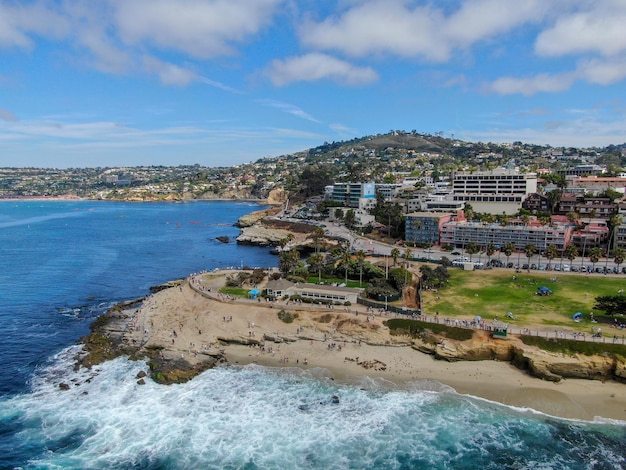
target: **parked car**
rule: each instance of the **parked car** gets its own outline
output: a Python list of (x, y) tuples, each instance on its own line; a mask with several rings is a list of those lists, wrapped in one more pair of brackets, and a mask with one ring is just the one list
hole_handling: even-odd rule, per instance
[(514, 267), (514, 263), (510, 262), (505, 266), (508, 268), (512, 268)]

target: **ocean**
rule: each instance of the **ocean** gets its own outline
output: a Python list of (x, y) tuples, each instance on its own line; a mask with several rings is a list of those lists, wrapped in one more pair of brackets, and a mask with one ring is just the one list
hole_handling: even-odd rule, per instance
[[(184, 385), (161, 386), (150, 381), (138, 386), (135, 376), (147, 366), (121, 357), (90, 370), (74, 370), (73, 358), (79, 348), (75, 341), (88, 332), (90, 323), (114, 303), (147, 295), (150, 287), (205, 269), (233, 266), (276, 266), (277, 260), (267, 249), (219, 243), (215, 236), (236, 236), (239, 230), (232, 226), (239, 216), (260, 208), (253, 204), (237, 202), (152, 203), (120, 203), (85, 201), (0, 201), (0, 332), (0, 469), (438, 469), (626, 469), (626, 423), (603, 420), (588, 422), (561, 419), (458, 394), (444, 385), (425, 381), (400, 386), (386, 381), (364, 379), (355, 386), (328, 381), (324, 370), (268, 369), (256, 366), (229, 366), (209, 370)], [(73, 384), (69, 390), (60, 390), (58, 382)]]

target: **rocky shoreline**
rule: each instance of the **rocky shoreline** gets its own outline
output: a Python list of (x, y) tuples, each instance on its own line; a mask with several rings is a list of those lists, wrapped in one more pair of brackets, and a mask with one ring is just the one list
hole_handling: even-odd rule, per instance
[[(196, 345), (195, 353), (189, 355), (190, 348), (175, 347), (162, 341), (154, 343), (143, 338), (141, 330), (146, 321), (154, 328), (163, 330), (163, 325), (155, 325), (156, 315), (147, 315), (154, 306), (146, 302), (149, 298), (153, 300), (161, 293), (167, 297), (176, 292), (182, 294), (184, 289), (193, 291), (193, 295), (210, 311), (217, 307), (224, 312), (257, 309), (260, 315), (274, 315), (276, 311), (264, 305), (257, 307), (254, 303), (216, 300), (207, 296), (200, 296), (190, 286), (187, 280), (179, 280), (153, 288), (153, 296), (133, 300), (115, 306), (93, 324), (91, 333), (80, 341), (84, 346), (85, 353), (78, 360), (78, 365), (88, 367), (124, 354), (133, 359), (148, 358), (153, 379), (162, 383), (171, 383), (187, 381), (208, 368), (225, 362), (225, 348), (234, 344), (250, 346), (265, 343), (281, 344), (302, 340), (306, 341), (319, 340), (326, 335), (326, 329), (319, 325), (319, 331), (311, 330), (307, 336), (276, 332), (266, 333), (258, 337), (243, 336), (238, 332), (228, 328), (220, 332), (212, 332), (208, 342), (213, 343), (211, 349), (203, 350)], [(405, 346), (447, 362), (499, 361), (508, 363), (533, 376), (547, 381), (558, 382), (564, 379), (589, 379), (605, 381), (613, 380), (626, 382), (626, 360), (613, 357), (556, 354), (526, 345), (517, 338), (493, 339), (487, 331), (476, 330), (471, 340), (463, 341), (451, 340), (442, 335), (427, 334), (419, 338), (393, 336), (385, 326), (385, 317), (363, 324), (365, 318), (373, 320), (373, 316), (362, 316), (360, 323), (355, 316), (336, 314), (336, 318), (343, 317), (340, 331), (343, 341), (362, 342), (370, 346), (384, 347)], [(193, 327), (188, 316), (197, 317), (190, 312), (176, 312), (177, 336), (194, 336)], [(299, 318), (315, 317), (320, 311), (296, 311)], [(349, 330), (344, 324), (353, 325)]]

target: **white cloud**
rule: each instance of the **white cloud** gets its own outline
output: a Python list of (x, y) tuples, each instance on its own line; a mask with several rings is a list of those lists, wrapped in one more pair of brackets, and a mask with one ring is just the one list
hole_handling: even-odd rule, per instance
[(393, 54), (405, 57), (421, 55), (433, 60), (446, 60), (449, 55), (449, 48), (437, 40), (437, 27), (443, 20), (442, 12), (428, 7), (418, 7), (412, 10), (406, 7), (405, 2), (394, 0), (376, 0), (355, 5), (340, 16), (332, 16), (319, 23), (309, 20), (300, 27), (300, 36), (303, 44), (309, 47), (325, 50), (336, 50), (351, 56), (361, 57), (371, 54)]
[(372, 54), (384, 55), (391, 54), (403, 57), (420, 57), (433, 61), (448, 61), (456, 48), (465, 49), (480, 41), (506, 32), (530, 22), (540, 22), (551, 10), (551, 3), (539, 0), (465, 0), (458, 9), (449, 13), (432, 2), (425, 6), (412, 6), (412, 2), (404, 0), (373, 0), (357, 2), (340, 15), (330, 17), (320, 22), (305, 21), (300, 30), (300, 36), (304, 45), (317, 49), (339, 51), (350, 56), (363, 57)]
[(622, 1), (610, 1), (594, 2), (586, 11), (566, 14), (559, 18), (553, 26), (539, 34), (535, 43), (535, 51), (540, 55), (550, 57), (572, 54), (594, 53), (606, 56), (612, 56), (626, 52), (626, 3)]
[(469, 0), (462, 3), (461, 7), (447, 18), (445, 20), (440, 31), (444, 33), (438, 39), (448, 42), (448, 48), (467, 47), (481, 40), (508, 32), (517, 27), (530, 23), (535, 23), (543, 20), (550, 11), (552, 2), (543, 0)]
[(331, 79), (344, 84), (355, 85), (370, 83), (378, 79), (378, 75), (371, 67), (359, 67), (325, 54), (313, 53), (301, 56), (291, 57), (284, 60), (274, 60), (265, 72), (276, 86), (281, 86), (298, 81), (316, 81), (322, 79)]
[(10, 47), (31, 48), (33, 43), (28, 34), (37, 34), (57, 38), (64, 36), (69, 32), (69, 21), (54, 9), (54, 4), (48, 4), (41, 2), (35, 2), (24, 5), (17, 3), (13, 5), (0, 4), (0, 47)]
[(595, 59), (583, 62), (578, 66), (578, 73), (581, 78), (595, 84), (606, 85), (616, 83), (626, 78), (626, 57), (622, 57), (609, 60), (605, 60)]
[(575, 74), (571, 73), (557, 74), (547, 74), (543, 73), (530, 77), (525, 78), (509, 77), (502, 77), (495, 80), (486, 87), (487, 91), (493, 92), (501, 95), (522, 94), (527, 96), (542, 92), (547, 92), (552, 93), (565, 91), (570, 88), (575, 79)]
[(258, 33), (261, 28), (268, 23), (283, 0), (210, 0), (206, 1), (196, 0), (111, 0), (115, 8), (115, 21), (121, 36), (128, 44), (146, 43), (165, 48), (177, 49), (199, 58), (207, 58), (234, 53), (232, 43), (240, 43), (251, 35)]
[(269, 106), (280, 110), (285, 112), (312, 122), (319, 123), (319, 121), (309, 114), (300, 108), (292, 104), (282, 102), (274, 100), (266, 99), (260, 99), (255, 101), (265, 106)]
[(159, 77), (162, 83), (166, 85), (186, 85), (198, 79), (197, 75), (193, 72), (170, 63), (167, 63), (153, 57), (145, 56), (143, 60), (144, 69), (151, 73), (156, 73)]

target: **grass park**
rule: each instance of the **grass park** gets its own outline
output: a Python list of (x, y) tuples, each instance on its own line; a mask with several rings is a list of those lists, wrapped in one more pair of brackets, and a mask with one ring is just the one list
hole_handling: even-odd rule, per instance
[[(446, 287), (437, 291), (424, 290), (422, 297), (422, 311), (433, 316), (436, 312), (445, 317), (471, 318), (477, 314), (486, 320), (499, 319), (517, 326), (533, 329), (552, 327), (567, 328), (578, 331), (590, 329), (592, 325), (589, 314), (594, 310), (595, 298), (604, 295), (617, 295), (622, 289), (626, 290), (626, 276), (585, 275), (580, 273), (528, 272), (515, 273), (509, 270), (497, 269), (482, 271), (465, 271), (458, 269), (449, 269), (451, 276)], [(546, 287), (553, 291), (551, 295), (541, 296), (536, 294), (539, 287)], [(572, 319), (572, 315), (577, 312), (583, 313), (583, 319), (578, 323)], [(509, 311), (515, 319), (506, 318)], [(596, 317), (604, 312), (595, 311)]]

